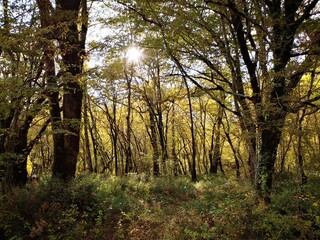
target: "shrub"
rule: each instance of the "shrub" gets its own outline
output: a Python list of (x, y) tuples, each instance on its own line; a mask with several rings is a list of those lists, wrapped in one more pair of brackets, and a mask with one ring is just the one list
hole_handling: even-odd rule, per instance
[(137, 176), (119, 177), (107, 177), (95, 174), (82, 174), (68, 184), (55, 179), (46, 178), (37, 184), (15, 189), (10, 195), (0, 197), (0, 239), (320, 239), (320, 209), (319, 192), (317, 183), (318, 179), (310, 179), (309, 183), (301, 188), (285, 183), (277, 186), (273, 194), (273, 203), (270, 207), (262, 204), (257, 205), (255, 192), (248, 182), (216, 176), (204, 177), (197, 183), (192, 183), (186, 178), (161, 177), (145, 180)]

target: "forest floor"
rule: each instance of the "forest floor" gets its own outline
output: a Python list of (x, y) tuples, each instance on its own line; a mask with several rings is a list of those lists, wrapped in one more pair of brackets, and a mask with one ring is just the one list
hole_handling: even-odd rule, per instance
[(100, 175), (80, 175), (68, 184), (43, 177), (40, 182), (29, 185), (22, 189), (14, 189), (11, 194), (0, 196), (0, 239), (133, 239), (243, 239), (320, 239), (320, 177), (310, 177), (308, 183), (301, 188), (290, 175), (276, 179), (274, 191), (272, 195), (272, 204), (268, 206), (258, 202), (254, 191), (248, 180), (239, 180), (221, 177), (202, 177), (198, 182), (194, 183), (183, 177), (166, 177), (154, 179), (142, 175), (126, 177), (107, 177)]

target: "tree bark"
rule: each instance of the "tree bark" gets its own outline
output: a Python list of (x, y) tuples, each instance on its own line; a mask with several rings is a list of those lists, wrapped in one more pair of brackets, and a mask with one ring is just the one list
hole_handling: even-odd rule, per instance
[(172, 103), (173, 107), (172, 112), (173, 116), (172, 117), (172, 147), (171, 152), (173, 163), (173, 170), (174, 176), (178, 176), (179, 172), (179, 160), (176, 148), (177, 143), (176, 142), (176, 129), (175, 122), (176, 124), (175, 117), (175, 103), (174, 99)]
[(210, 173), (217, 174), (218, 167), (221, 166), (221, 154), (220, 141), (221, 141), (220, 137), (221, 133), (220, 132), (222, 123), (223, 111), (222, 107), (220, 106), (219, 105), (216, 128), (212, 130), (215, 131), (215, 137), (214, 142), (210, 143), (214, 145), (213, 148), (211, 146), (211, 151), (212, 157), (211, 155), (212, 161), (211, 159)]
[(125, 154), (126, 158), (125, 163), (125, 173), (127, 174), (133, 171), (134, 168), (133, 163), (132, 155), (131, 142), (131, 100), (132, 88), (131, 86), (132, 82), (133, 66), (131, 66), (131, 72), (129, 77), (125, 68), (125, 74), (127, 82), (127, 88), (128, 92), (127, 99), (127, 107), (126, 126), (126, 145)]
[(236, 169), (236, 176), (239, 180), (240, 176), (240, 165), (236, 150), (232, 142), (229, 132), (224, 128), (224, 132), (226, 136), (228, 142), (232, 150), (234, 156)]
[(118, 152), (118, 144), (119, 128), (117, 125), (117, 115), (116, 117), (117, 111), (117, 102), (116, 104), (117, 98), (116, 93), (113, 94), (112, 103), (112, 115), (110, 112), (107, 104), (105, 102), (105, 110), (110, 126), (110, 134), (112, 142), (112, 149), (114, 161), (114, 165), (115, 175), (117, 176), (119, 171)]
[(187, 90), (187, 94), (189, 111), (190, 121), (191, 140), (192, 145), (191, 154), (192, 154), (191, 159), (191, 163), (189, 160), (189, 165), (191, 169), (191, 180), (194, 182), (198, 181), (197, 180), (196, 161), (196, 142), (194, 125), (193, 112), (191, 97), (190, 91), (187, 80), (184, 76), (183, 79)]
[[(250, 31), (245, 33), (244, 22), (249, 27), (247, 19), (243, 18), (239, 13), (240, 6), (233, 0), (228, 0), (229, 5), (228, 7), (231, 12), (231, 20), (241, 55), (249, 76), (252, 93), (251, 101), (254, 105), (258, 130), (254, 132), (259, 135), (258, 150), (258, 163), (256, 181), (257, 191), (266, 203), (270, 203), (270, 197), (272, 186), (272, 180), (278, 145), (280, 141), (282, 129), (286, 117), (289, 112), (287, 99), (299, 82), (304, 73), (307, 71), (308, 67), (304, 68), (286, 76), (282, 73), (286, 72), (288, 64), (292, 57), (292, 53), (296, 33), (301, 24), (310, 17), (311, 10), (315, 7), (318, 1), (312, 1), (305, 5), (302, 10), (303, 14), (298, 17), (297, 12), (302, 2), (301, 0), (284, 1), (284, 5), (281, 1), (265, 1), (266, 12), (268, 16), (272, 21), (272, 25), (270, 33), (270, 45), (273, 56), (273, 62), (272, 75), (268, 95), (264, 93), (267, 99), (263, 100), (261, 91), (263, 90), (259, 84), (257, 76), (257, 63), (250, 55), (250, 50), (249, 46), (254, 49), (256, 48), (255, 44), (250, 36)], [(309, 64), (306, 59), (303, 64), (305, 65)], [(259, 61), (263, 63), (263, 58)]]
[(158, 145), (157, 137), (156, 124), (156, 120), (155, 118), (153, 109), (149, 109), (150, 127), (151, 133), (150, 135), (152, 148), (153, 150), (153, 158), (152, 156), (153, 162), (153, 172), (154, 176), (159, 176), (160, 174), (159, 160), (160, 156)]
[(277, 148), (281, 138), (281, 133), (283, 125), (284, 125), (285, 117), (286, 116), (280, 117), (282, 115), (274, 115), (269, 117), (261, 127), (261, 133), (259, 150), (257, 172), (256, 185), (259, 195), (263, 199), (265, 203), (269, 204), (271, 200), (271, 192), (273, 180), (274, 166), (276, 160), (277, 152)]
[(85, 157), (85, 161), (88, 167), (89, 172), (93, 172), (93, 168), (91, 152), (89, 137), (89, 125), (88, 110), (88, 101), (90, 101), (87, 92), (84, 98), (84, 107), (83, 111), (84, 137), (84, 141)]
[(56, 0), (56, 15), (57, 22), (65, 26), (64, 33), (61, 28), (57, 30), (61, 32), (58, 37), (59, 41), (59, 46), (61, 51), (63, 66), (62, 65), (63, 72), (62, 77), (64, 89), (63, 100), (63, 105), (62, 109), (63, 113), (63, 140), (59, 138), (59, 142), (63, 143), (63, 146), (56, 144), (57, 148), (61, 147), (64, 149), (58, 153), (62, 156), (54, 159), (53, 170), (53, 175), (61, 178), (65, 180), (69, 180), (75, 176), (77, 162), (78, 158), (80, 138), (80, 127), (82, 102), (83, 94), (79, 79), (82, 72), (83, 63), (83, 59), (85, 48), (84, 43), (87, 29), (86, 28), (87, 23), (81, 18), (81, 32), (78, 31), (79, 12), (82, 6), (86, 1), (82, 2), (79, 0), (72, 1), (62, 0)]
[[(47, 82), (47, 94), (49, 99), (50, 113), (51, 123), (53, 138), (53, 171), (54, 175), (58, 168), (57, 164), (65, 158), (64, 145), (64, 139), (62, 131), (62, 122), (60, 105), (59, 94), (59, 89), (57, 81), (54, 56), (55, 58), (55, 47), (53, 42), (49, 39), (44, 39), (43, 42), (44, 60), (45, 74)], [(53, 20), (53, 15), (51, 3), (47, 0), (37, 0), (38, 7), (40, 11), (40, 16), (41, 26), (45, 31), (48, 31), (48, 29), (52, 29)], [(42, 37), (46, 38), (46, 35), (50, 36), (53, 34), (52, 30), (48, 32)]]
[(98, 148), (97, 131), (96, 120), (93, 113), (90, 102), (87, 103), (90, 105), (89, 108), (88, 108), (91, 120), (91, 124), (92, 124), (89, 128), (90, 135), (93, 147), (93, 156), (94, 162), (93, 166), (93, 170), (96, 174), (98, 171)]
[(300, 175), (301, 181), (300, 180), (301, 185), (303, 185), (307, 183), (307, 175), (305, 174), (304, 167), (303, 151), (302, 140), (302, 130), (303, 132), (302, 123), (303, 121), (306, 113), (306, 109), (305, 107), (302, 111), (302, 113), (300, 117), (298, 113), (298, 117), (297, 115), (298, 123), (298, 134), (297, 153), (297, 159), (298, 167)]

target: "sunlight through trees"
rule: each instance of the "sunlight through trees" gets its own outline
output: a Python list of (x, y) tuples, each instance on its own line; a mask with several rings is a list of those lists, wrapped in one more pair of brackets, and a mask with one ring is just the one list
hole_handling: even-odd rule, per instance
[(0, 50), (0, 85), (3, 90), (0, 94), (0, 171), (3, 192), (8, 192), (12, 186), (24, 186), (27, 182), (27, 164), (33, 174), (49, 174), (68, 181), (85, 171), (111, 175), (146, 174), (150, 176), (170, 176), (187, 175), (194, 181), (205, 175), (235, 176), (252, 183), (261, 201), (270, 204), (275, 175), (289, 173), (298, 178), (301, 185), (306, 184), (310, 175), (319, 175), (320, 138), (319, 113), (319, 4), (319, 0), (301, 1), (237, 1), (231, 0), (219, 1), (131, 1), (121, 0), (105, 1), (25, 0), (27, 1), (1, 1)]

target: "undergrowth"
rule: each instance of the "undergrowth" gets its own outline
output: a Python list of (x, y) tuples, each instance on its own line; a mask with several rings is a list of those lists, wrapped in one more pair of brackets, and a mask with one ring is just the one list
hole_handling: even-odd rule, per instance
[(151, 179), (147, 179), (142, 176), (118, 177), (105, 177), (101, 175), (88, 174), (79, 176), (68, 184), (54, 179), (43, 179), (38, 183), (15, 189), (10, 195), (0, 196), (0, 239), (175, 239), (320, 239), (320, 191), (318, 186), (319, 178), (310, 178), (308, 184), (302, 188), (289, 183), (276, 186), (272, 197), (273, 201), (271, 206), (267, 206), (257, 203), (255, 193), (249, 183), (243, 180), (228, 179), (221, 177), (204, 177), (196, 183), (192, 183), (186, 178), (181, 177), (175, 178), (171, 177)]

